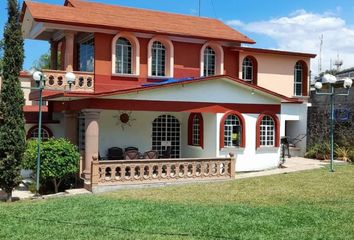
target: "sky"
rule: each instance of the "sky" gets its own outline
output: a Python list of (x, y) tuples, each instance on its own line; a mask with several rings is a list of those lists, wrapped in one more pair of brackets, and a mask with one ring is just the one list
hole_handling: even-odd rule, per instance
[[(231, 0), (201, 0), (201, 16), (219, 19), (257, 42), (250, 47), (255, 47), (313, 53), (319, 55), (311, 62), (311, 70), (314, 75), (319, 71), (319, 57), (321, 38), (323, 34), (322, 61), (322, 70), (330, 69), (338, 57), (343, 61), (342, 69), (354, 66), (354, 0), (255, 0), (251, 1)], [(142, 8), (192, 15), (198, 15), (198, 0), (93, 0), (97, 2)], [(40, 55), (48, 51), (50, 46), (46, 42), (30, 40), (25, 40), (25, 56), (24, 69), (29, 69)], [(3, 33), (3, 27), (7, 19), (6, 6), (6, 0), (0, 0), (0, 38)], [(65, 0), (35, 0), (39, 2), (62, 5)]]

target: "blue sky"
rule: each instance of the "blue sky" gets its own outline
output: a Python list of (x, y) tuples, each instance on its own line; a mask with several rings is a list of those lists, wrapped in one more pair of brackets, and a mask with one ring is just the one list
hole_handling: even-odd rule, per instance
[[(338, 54), (342, 59), (343, 57), (345, 66), (354, 66), (354, 62), (350, 62), (350, 58), (349, 53), (354, 53), (354, 3), (350, 0), (338, 0), (334, 1), (330, 0), (298, 0), (294, 1), (286, 0), (270, 0), (266, 1), (262, 0), (245, 1), (229, 0), (201, 0), (201, 15), (208, 17), (217, 18), (242, 32), (253, 39), (258, 43), (254, 47), (268, 48), (318, 53), (320, 38), (321, 34), (324, 34), (324, 46), (326, 49), (322, 55), (324, 68), (328, 68), (330, 60), (335, 58)], [(165, 11), (185, 14), (198, 15), (198, 0), (94, 0), (98, 2)], [(24, 69), (29, 69), (33, 62), (42, 54), (48, 51), (49, 47), (47, 43), (39, 41), (25, 40), (25, 53), (26, 57), (24, 65)], [(0, 37), (3, 33), (3, 27), (6, 21), (6, 0), (1, 0), (0, 5)], [(37, 2), (56, 4), (62, 5), (65, 0), (37, 0)], [(344, 39), (345, 44), (338, 44), (339, 37)], [(315, 58), (312, 68), (317, 68), (316, 60)]]

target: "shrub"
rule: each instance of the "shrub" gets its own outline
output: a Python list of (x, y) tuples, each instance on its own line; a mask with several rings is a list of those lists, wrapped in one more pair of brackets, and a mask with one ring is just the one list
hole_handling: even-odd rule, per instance
[(305, 154), (305, 157), (308, 158), (313, 158), (321, 160), (329, 159), (330, 157), (330, 147), (329, 143), (325, 142), (321, 143), (314, 144), (313, 146), (310, 146)]
[[(55, 192), (57, 193), (60, 185), (62, 181), (79, 171), (79, 161), (80, 155), (76, 146), (72, 144), (67, 140), (62, 138), (57, 139), (53, 138), (41, 143), (41, 155), (40, 180), (42, 183), (47, 181), (51, 181), (54, 185)], [(27, 147), (24, 155), (23, 168), (32, 170), (35, 172), (36, 170), (37, 156), (37, 140), (29, 140), (27, 143)]]
[(348, 162), (352, 161), (350, 159), (350, 155), (352, 150), (350, 148), (343, 146), (337, 146), (335, 150), (335, 155), (337, 159), (342, 160)]

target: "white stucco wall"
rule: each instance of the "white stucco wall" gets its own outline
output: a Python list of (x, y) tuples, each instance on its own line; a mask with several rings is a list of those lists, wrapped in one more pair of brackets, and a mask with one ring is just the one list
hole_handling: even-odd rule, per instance
[[(246, 142), (246, 148), (227, 147), (219, 150), (218, 152), (218, 156), (222, 157), (226, 157), (230, 152), (235, 153), (236, 157), (236, 172), (249, 171), (255, 171), (274, 168), (278, 167), (280, 154), (279, 148), (271, 147), (262, 147), (256, 150), (256, 124), (259, 114), (242, 114), (245, 120)], [(224, 114), (217, 114), (218, 122), (218, 137), (220, 130), (220, 121)], [(219, 149), (219, 142), (218, 144), (218, 149)]]
[[(300, 104), (296, 104), (282, 103), (281, 108), (282, 115), (281, 116), (281, 125), (284, 126), (281, 130), (281, 136), (287, 136), (291, 138), (295, 138), (302, 134), (307, 135), (307, 108), (308, 110), (307, 102)], [(296, 147), (300, 148), (300, 155), (303, 156), (306, 151), (306, 136), (304, 139), (296, 144)]]

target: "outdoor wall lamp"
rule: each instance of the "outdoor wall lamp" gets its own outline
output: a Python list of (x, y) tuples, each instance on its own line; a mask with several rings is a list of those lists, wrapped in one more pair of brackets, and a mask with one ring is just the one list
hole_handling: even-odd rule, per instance
[[(37, 157), (36, 178), (36, 192), (35, 196), (39, 197), (40, 179), (40, 168), (41, 160), (40, 156), (41, 152), (41, 148), (40, 147), (42, 139), (41, 140), (42, 126), (42, 110), (43, 98), (42, 93), (45, 88), (46, 77), (43, 73), (39, 71), (35, 71), (32, 76), (32, 77), (35, 82), (37, 86), (38, 87), (32, 87), (29, 89), (39, 91), (39, 107), (38, 128), (37, 149)], [(65, 74), (65, 78), (69, 86), (69, 90), (70, 90), (72, 85), (75, 81), (76, 77), (74, 73), (70, 71), (69, 71)]]
[[(339, 80), (334, 76), (330, 74), (326, 74), (321, 78), (322, 82), (316, 82), (315, 84), (316, 94), (321, 95), (326, 95), (330, 96), (330, 115), (331, 113), (330, 120), (330, 148), (331, 152), (330, 165), (330, 172), (334, 172), (333, 159), (334, 161), (334, 97), (337, 96), (348, 96), (350, 93), (350, 87), (351, 89), (353, 83), (352, 79), (348, 78), (341, 79)], [(346, 93), (335, 93), (335, 89), (337, 89), (341, 88), (340, 83), (343, 82), (343, 88), (347, 90)], [(328, 90), (320, 92), (324, 85), (328, 86)]]

